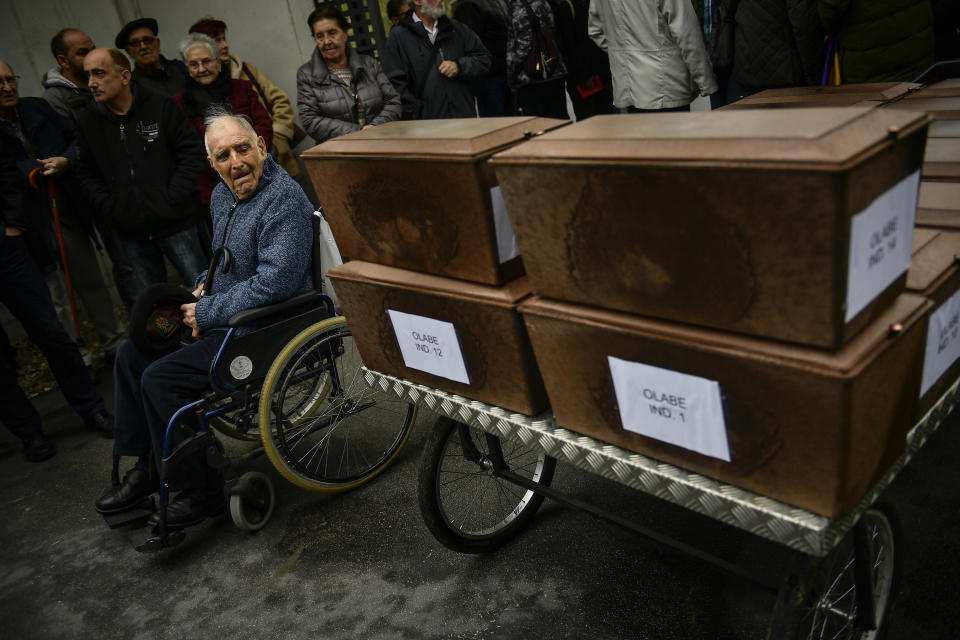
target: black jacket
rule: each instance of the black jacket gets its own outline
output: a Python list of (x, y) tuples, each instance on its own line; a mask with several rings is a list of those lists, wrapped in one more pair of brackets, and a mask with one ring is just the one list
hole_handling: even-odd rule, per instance
[[(486, 75), (490, 67), (490, 54), (476, 34), (463, 24), (444, 16), (437, 21), (438, 31), (435, 44), (431, 44), (423, 24), (413, 22), (414, 13), (412, 9), (390, 33), (383, 57), (383, 68), (394, 87), (401, 96), (403, 120), (422, 119), (476, 117), (477, 113), (470, 82)], [(459, 74), (453, 78), (446, 78), (437, 70), (443, 60), (453, 60), (459, 65)]]
[(505, 0), (459, 0), (454, 11), (454, 18), (471, 29), (480, 39), (491, 55), (491, 66), (489, 72), (490, 76), (505, 74), (506, 63), (507, 30), (510, 17), (509, 5)]
[(126, 115), (114, 115), (101, 103), (91, 103), (78, 120), (79, 152), (78, 175), (84, 192), (95, 208), (98, 221), (113, 227), (124, 237), (145, 239), (167, 236), (186, 229), (196, 223), (199, 177), (206, 166), (205, 153), (201, 139), (182, 111), (172, 99), (133, 86), (134, 103)]
[(825, 59), (824, 35), (825, 31), (817, 15), (817, 0), (740, 0), (735, 17), (736, 26), (734, 34), (735, 44), (733, 77), (741, 86), (755, 89), (819, 84)]

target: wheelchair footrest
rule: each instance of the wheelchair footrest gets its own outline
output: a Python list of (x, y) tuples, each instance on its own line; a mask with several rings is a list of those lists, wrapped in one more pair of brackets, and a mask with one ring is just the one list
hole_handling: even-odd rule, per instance
[(119, 513), (109, 514), (101, 514), (110, 529), (114, 529), (131, 526), (135, 526), (140, 527), (145, 525), (149, 517), (155, 510), (155, 502), (153, 496), (144, 498), (140, 504), (133, 508)]
[(166, 548), (174, 547), (178, 545), (184, 540), (186, 535), (185, 531), (181, 529), (175, 530), (170, 530), (165, 544), (159, 535), (152, 526), (145, 526), (140, 528), (129, 530), (128, 537), (131, 543), (138, 552), (154, 552)]

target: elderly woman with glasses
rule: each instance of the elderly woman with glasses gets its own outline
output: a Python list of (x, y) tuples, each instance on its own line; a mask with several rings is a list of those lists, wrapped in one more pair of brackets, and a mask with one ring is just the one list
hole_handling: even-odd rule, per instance
[[(185, 90), (175, 95), (174, 99), (185, 113), (202, 138), (205, 132), (204, 118), (208, 108), (214, 105), (225, 105), (235, 114), (248, 117), (258, 135), (264, 139), (266, 148), (270, 148), (273, 136), (273, 123), (270, 115), (262, 105), (256, 92), (249, 81), (231, 78), (229, 73), (223, 71), (218, 44), (207, 35), (192, 32), (180, 44), (180, 53), (190, 76)], [(201, 202), (208, 208), (212, 191), (219, 179), (216, 173), (209, 166), (200, 179)]]
[(307, 21), (317, 46), (310, 59), (297, 70), (298, 109), (304, 129), (319, 143), (363, 128), (401, 119), (401, 99), (376, 59), (358, 53), (347, 44), (348, 23), (342, 12), (332, 4), (312, 11)]

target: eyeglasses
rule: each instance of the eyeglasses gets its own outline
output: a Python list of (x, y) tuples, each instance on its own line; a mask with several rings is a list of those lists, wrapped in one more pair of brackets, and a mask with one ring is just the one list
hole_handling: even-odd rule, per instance
[(5, 86), (16, 87), (21, 76), (17, 75), (8, 76), (0, 77), (0, 86)]
[(205, 58), (198, 61), (189, 61), (186, 65), (189, 69), (195, 71), (202, 67), (207, 68), (212, 68), (218, 60), (209, 58)]
[(139, 48), (142, 45), (146, 46), (150, 46), (156, 41), (156, 37), (152, 36), (145, 36), (135, 39), (131, 39), (127, 41), (127, 47)]

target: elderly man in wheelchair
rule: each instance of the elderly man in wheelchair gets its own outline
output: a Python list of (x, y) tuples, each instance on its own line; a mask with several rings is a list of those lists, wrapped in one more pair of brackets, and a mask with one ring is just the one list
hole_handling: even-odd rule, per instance
[[(116, 423), (113, 483), (96, 502), (96, 508), (112, 526), (147, 523), (130, 536), (138, 550), (153, 550), (180, 542), (183, 529), (229, 508), (236, 525), (255, 531), (265, 523), (273, 509), (273, 487), (264, 473), (249, 473), (240, 478), (208, 424), (225, 426), (224, 432), (248, 440), (248, 431), (258, 426), (266, 454), (281, 473), (298, 486), (317, 491), (347, 490), (375, 476), (396, 457), (409, 435), (416, 414), (412, 405), (389, 399), (361, 381), (359, 358), (344, 318), (335, 317), (332, 300), (320, 292), (322, 271), (315, 254), (316, 219), (311, 204), (295, 181), (273, 160), (247, 120), (222, 111), (207, 117), (205, 141), (209, 162), (222, 178), (211, 196), (214, 256), (192, 295), (182, 288), (170, 311), (170, 291), (142, 295), (131, 314), (131, 339), (119, 349), (116, 364)], [(173, 335), (173, 351), (161, 355), (171, 343), (164, 328), (185, 326), (194, 341), (183, 344)], [(120, 457), (136, 457), (136, 464), (119, 480)], [(147, 317), (153, 322), (152, 333), (137, 331), (133, 319)], [(154, 512), (152, 493), (160, 491), (160, 509)], [(242, 463), (263, 451), (244, 454)]]

